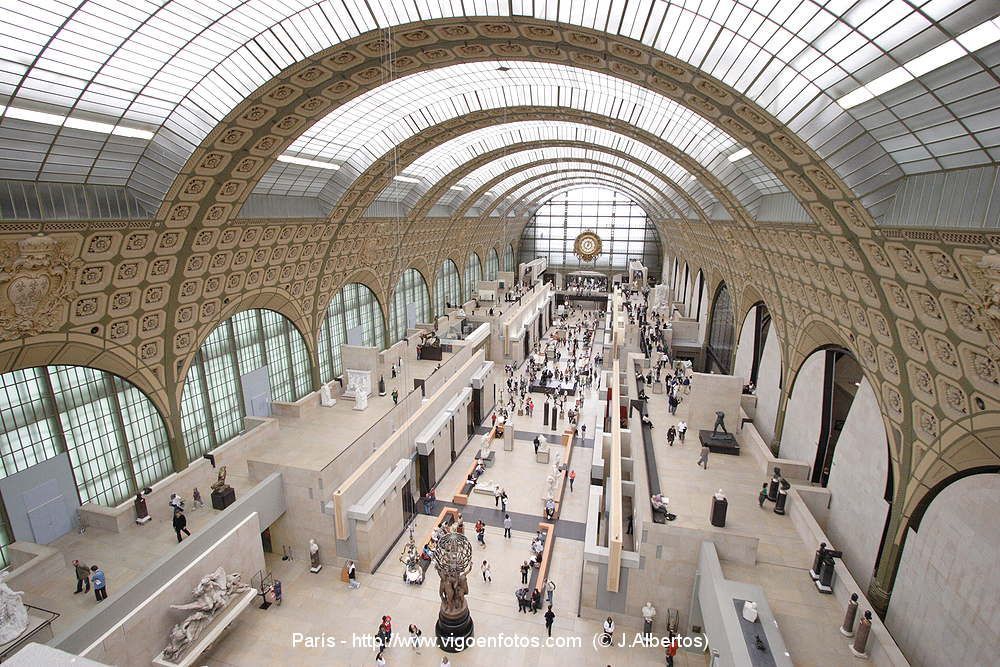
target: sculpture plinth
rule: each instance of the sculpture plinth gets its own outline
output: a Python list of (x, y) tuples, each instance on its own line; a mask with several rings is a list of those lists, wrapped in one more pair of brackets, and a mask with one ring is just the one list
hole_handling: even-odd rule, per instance
[(461, 533), (447, 533), (439, 539), (435, 559), (435, 566), (440, 578), (439, 592), (441, 605), (435, 631), (441, 650), (450, 653), (460, 652), (468, 647), (473, 635), (474, 626), (465, 597), (469, 590), (466, 576), (471, 569), (472, 555), (472, 547), (467, 538)]

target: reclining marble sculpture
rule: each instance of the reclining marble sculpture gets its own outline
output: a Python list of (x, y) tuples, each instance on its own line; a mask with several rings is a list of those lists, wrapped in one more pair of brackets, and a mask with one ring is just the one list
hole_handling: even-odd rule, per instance
[(225, 609), (233, 598), (249, 590), (248, 586), (242, 582), (240, 573), (226, 575), (225, 570), (221, 567), (203, 578), (193, 590), (193, 602), (181, 605), (171, 605), (172, 609), (191, 612), (184, 620), (174, 626), (169, 634), (167, 647), (163, 650), (163, 657), (174, 662), (190, 645), (196, 641), (219, 613)]
[(5, 581), (0, 580), (0, 644), (4, 644), (20, 636), (28, 626), (28, 614), (21, 597), (24, 592), (14, 592)]

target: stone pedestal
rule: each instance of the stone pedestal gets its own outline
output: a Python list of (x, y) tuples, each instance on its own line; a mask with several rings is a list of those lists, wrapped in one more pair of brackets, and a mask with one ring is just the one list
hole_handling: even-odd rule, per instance
[(441, 650), (450, 653), (458, 653), (468, 647), (468, 643), (473, 635), (474, 631), (474, 624), (469, 611), (467, 607), (457, 616), (453, 616), (440, 612), (435, 627), (435, 631)]
[(726, 517), (728, 505), (728, 500), (724, 498), (720, 499), (713, 496), (710, 520), (711, 524), (716, 527), (725, 527)]
[(514, 429), (512, 424), (506, 428), (505, 427), (503, 438), (504, 443), (503, 447), (505, 451), (513, 451), (514, 447)]
[(550, 460), (550, 454), (548, 445), (541, 445), (537, 451), (535, 456), (536, 458), (536, 462), (541, 463), (548, 464)]
[(720, 431), (713, 434), (712, 430), (699, 430), (699, 438), (702, 445), (708, 447), (711, 452), (732, 455), (739, 455), (740, 448), (738, 443), (733, 435), (728, 433), (724, 433)]
[(223, 510), (235, 502), (236, 498), (235, 491), (232, 486), (227, 486), (222, 489), (211, 493), (211, 497), (212, 507), (217, 510)]

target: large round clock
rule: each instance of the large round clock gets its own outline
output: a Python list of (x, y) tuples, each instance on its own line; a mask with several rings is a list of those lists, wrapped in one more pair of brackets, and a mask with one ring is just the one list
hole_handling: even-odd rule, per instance
[(599, 236), (595, 232), (587, 230), (579, 234), (574, 243), (574, 252), (582, 261), (587, 262), (593, 261), (601, 254), (602, 248), (602, 242)]

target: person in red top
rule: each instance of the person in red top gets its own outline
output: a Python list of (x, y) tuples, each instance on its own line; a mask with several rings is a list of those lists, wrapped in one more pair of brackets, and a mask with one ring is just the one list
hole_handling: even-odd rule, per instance
[(674, 663), (674, 657), (678, 650), (676, 642), (672, 640), (668, 645), (666, 649), (666, 667), (673, 667)]
[(570, 470), (568, 477), (570, 486), (570, 490), (572, 494), (573, 491), (573, 486), (576, 476), (575, 470)]

